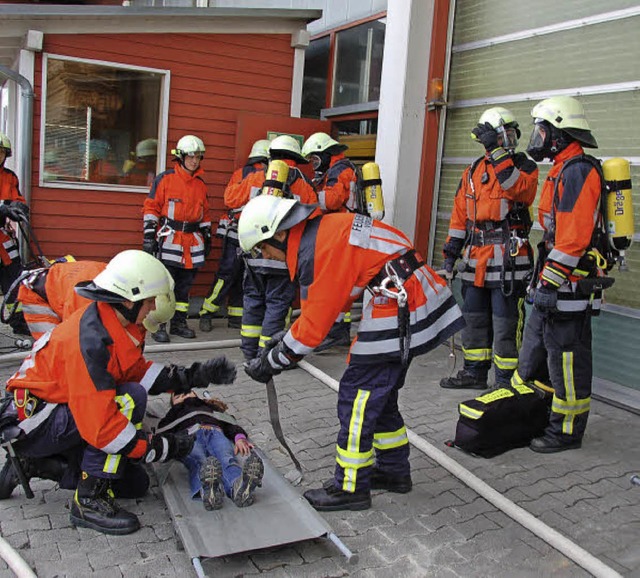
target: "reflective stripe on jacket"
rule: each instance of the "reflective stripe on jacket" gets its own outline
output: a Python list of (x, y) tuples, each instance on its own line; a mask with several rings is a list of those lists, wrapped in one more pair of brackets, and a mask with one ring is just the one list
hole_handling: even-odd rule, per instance
[[(19, 191), (19, 181), (17, 175), (9, 169), (4, 167), (0, 167), (0, 201), (18, 201), (26, 204), (26, 201)], [(8, 265), (14, 260), (19, 258), (19, 249), (12, 231), (7, 220), (3, 220), (4, 222), (0, 223), (0, 260), (3, 265)]]

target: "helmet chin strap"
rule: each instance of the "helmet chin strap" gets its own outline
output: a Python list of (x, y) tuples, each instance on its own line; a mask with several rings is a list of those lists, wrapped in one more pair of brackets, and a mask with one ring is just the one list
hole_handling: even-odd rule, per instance
[(122, 314), (125, 319), (131, 323), (135, 323), (137, 319), (139, 313), (143, 305), (143, 300), (135, 302), (132, 308), (127, 308), (124, 303), (112, 303), (113, 308)]
[(288, 231), (286, 231), (286, 235), (283, 241), (279, 241), (274, 238), (267, 239), (263, 242), (277, 249), (283, 251), (286, 255), (287, 249), (288, 235)]

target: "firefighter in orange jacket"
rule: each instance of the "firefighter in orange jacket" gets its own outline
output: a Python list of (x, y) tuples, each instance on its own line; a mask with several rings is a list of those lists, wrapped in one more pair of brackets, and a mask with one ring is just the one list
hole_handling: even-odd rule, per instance
[(398, 394), (412, 359), (433, 349), (464, 325), (462, 315), (446, 283), (427, 266), (402, 231), (363, 215), (347, 213), (330, 214), (309, 218), (315, 207), (280, 198), (260, 196), (247, 204), (239, 222), (239, 241), (245, 251), (260, 249), (264, 255), (285, 263), (291, 277), (300, 280), (301, 314), (288, 331), (271, 340), (260, 357), (245, 364), (245, 372), (256, 381), (265, 382), (294, 364), (317, 347), (329, 331), (338, 313), (350, 305), (368, 288), (373, 296), (364, 309), (356, 338), (351, 347), (348, 367), (341, 379), (338, 397), (339, 432), (334, 480), (320, 489), (307, 491), (304, 496), (316, 510), (362, 510), (371, 506), (370, 489), (382, 489), (402, 493), (410, 492), (412, 486), (406, 428), (398, 407)]
[[(244, 278), (243, 289), (243, 315), (241, 333), (241, 349), (245, 358), (249, 360), (255, 358), (273, 335), (284, 329), (297, 289), (297, 283), (290, 279), (285, 264), (258, 254), (247, 256), (246, 263), (248, 268)], [(284, 197), (297, 200), (305, 204), (317, 203), (317, 196), (311, 184), (297, 166), (307, 162), (301, 155), (300, 146), (294, 138), (288, 135), (280, 135), (271, 142), (269, 148), (270, 160), (283, 160), (289, 167), (287, 179), (282, 190)], [(253, 193), (261, 191), (265, 180), (265, 171), (255, 171), (247, 180), (244, 202), (245, 205)]]
[[(93, 281), (79, 284), (76, 290), (93, 303), (76, 312), (35, 343), (32, 351), (20, 368), (7, 382), (7, 391), (13, 394), (20, 428), (25, 434), (16, 447), (25, 462), (35, 461), (35, 472), (40, 458), (64, 455), (80, 459), (82, 472), (70, 510), (71, 524), (87, 527), (109, 534), (128, 534), (140, 528), (136, 515), (120, 508), (114, 501), (112, 492), (123, 497), (140, 497), (148, 489), (149, 479), (139, 461), (148, 463), (186, 456), (191, 451), (193, 439), (169, 435), (149, 437), (141, 428), (148, 394), (189, 391), (193, 387), (207, 387), (209, 383), (231, 383), (235, 377), (235, 367), (223, 357), (185, 367), (152, 363), (143, 358), (144, 324), (159, 321), (151, 315), (172, 301), (172, 280), (166, 268), (155, 258), (141, 251), (129, 250), (117, 255)], [(7, 497), (7, 487), (16, 482), (11, 467), (5, 467), (0, 474), (0, 497)], [(73, 464), (69, 464), (59, 480), (62, 488), (70, 488), (78, 473)]]
[[(9, 222), (28, 222), (29, 212), (24, 198), (19, 191), (19, 183), (17, 175), (5, 166), (6, 159), (12, 156), (12, 148), (10, 140), (5, 134), (0, 133), (0, 269), (0, 285), (3, 295), (7, 295), (11, 287), (22, 271), (22, 264), (14, 231)], [(15, 305), (15, 310), (9, 321), (14, 333), (29, 335), (28, 329), (24, 321), (19, 305)], [(14, 309), (14, 303), (7, 302), (7, 308)]]
[(538, 211), (539, 221), (544, 231), (536, 268), (540, 273), (533, 281), (533, 310), (526, 326), (517, 369), (511, 382), (515, 385), (534, 379), (540, 367), (546, 364), (554, 391), (550, 420), (543, 436), (532, 440), (530, 448), (536, 452), (549, 453), (580, 448), (590, 409), (592, 379), (591, 316), (600, 309), (606, 264), (594, 245), (594, 232), (598, 221), (602, 184), (599, 167), (584, 156), (584, 147), (597, 148), (597, 143), (591, 132), (581, 103), (576, 98), (561, 96), (543, 100), (532, 109), (534, 127), (527, 151), (535, 160), (551, 159), (553, 164), (543, 185)]
[(471, 137), (484, 146), (487, 153), (464, 171), (455, 197), (448, 236), (443, 250), (447, 275), (451, 279), (456, 260), (463, 257), (458, 266), (462, 282), (463, 310), (466, 326), (462, 333), (464, 366), (457, 375), (440, 380), (442, 388), (487, 389), (487, 376), (493, 359), (497, 387), (508, 385), (518, 360), (518, 344), (521, 340), (524, 321), (524, 300), (526, 283), (531, 274), (533, 259), (528, 237), (531, 224), (529, 209), (535, 198), (538, 175), (537, 165), (522, 153), (514, 153), (521, 132), (512, 113), (503, 107), (494, 107), (483, 112)]
[[(356, 192), (357, 178), (355, 165), (345, 156), (344, 152), (348, 147), (339, 143), (324, 132), (319, 132), (311, 135), (305, 142), (302, 148), (302, 155), (312, 163), (315, 172), (313, 182), (321, 209), (326, 212), (356, 212), (357, 208)], [(324, 341), (318, 347), (315, 352), (320, 352), (335, 346), (350, 345), (351, 311), (340, 313), (334, 325)]]
[[(175, 281), (176, 313), (171, 322), (170, 333), (188, 339), (195, 338), (195, 332), (186, 324), (189, 305), (189, 293), (198, 269), (202, 267), (211, 249), (211, 225), (206, 186), (202, 178), (204, 172), (200, 165), (204, 157), (205, 147), (201, 139), (192, 135), (186, 135), (180, 139), (172, 152), (175, 157), (174, 167), (157, 176), (144, 204), (144, 231), (143, 250), (157, 256), (167, 268)], [(164, 326), (152, 336), (157, 342), (169, 342)]]
[[(254, 142), (245, 166), (235, 170), (224, 192), (224, 201), (229, 210), (220, 219), (216, 235), (223, 239), (222, 253), (210, 294), (205, 298), (199, 314), (200, 318), (199, 328), (206, 333), (212, 330), (212, 317), (227, 299), (228, 327), (240, 328), (242, 323), (243, 307), (243, 286), (244, 264), (237, 238), (237, 222), (242, 208), (252, 195), (252, 190), (249, 184), (249, 177), (257, 172), (264, 173), (268, 162), (270, 140), (262, 139)], [(253, 196), (257, 195), (260, 191), (259, 187), (253, 186)]]

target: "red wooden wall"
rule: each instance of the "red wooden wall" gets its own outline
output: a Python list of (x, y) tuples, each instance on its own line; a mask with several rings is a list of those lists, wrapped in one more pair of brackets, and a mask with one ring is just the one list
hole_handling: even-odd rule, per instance
[[(45, 35), (43, 51), (56, 55), (62, 55), (171, 70), (167, 151), (171, 149), (182, 135), (191, 133), (202, 137), (207, 150), (203, 164), (212, 210), (211, 218), (215, 222), (223, 210), (222, 192), (236, 164), (236, 131), (238, 116), (246, 112), (289, 120), (293, 59), (289, 35), (229, 34), (156, 34), (80, 35)], [(42, 99), (42, 55), (38, 56), (36, 65), (34, 115), (34, 151), (32, 181), (32, 223), (45, 255), (53, 258), (69, 253), (80, 259), (107, 260), (124, 248), (140, 248), (142, 239), (142, 204), (146, 195), (139, 193), (38, 187), (41, 107)], [(193, 294), (204, 294), (212, 280), (212, 273), (220, 253), (220, 244), (214, 246), (206, 267), (198, 276)], [(288, 130), (283, 126), (270, 126), (271, 130)]]

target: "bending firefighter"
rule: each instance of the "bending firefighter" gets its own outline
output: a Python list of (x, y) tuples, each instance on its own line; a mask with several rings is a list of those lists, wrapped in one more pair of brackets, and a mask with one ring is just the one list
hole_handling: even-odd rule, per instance
[[(2, 404), (2, 422), (14, 415), (22, 433), (15, 446), (28, 477), (54, 478), (65, 489), (77, 488), (70, 509), (71, 523), (109, 534), (126, 534), (136, 531), (140, 525), (136, 515), (120, 508), (113, 497), (137, 498), (146, 494), (150, 479), (141, 464), (187, 456), (193, 444), (193, 438), (171, 434), (150, 436), (141, 428), (148, 395), (169, 392), (184, 393), (195, 387), (207, 387), (209, 383), (231, 383), (235, 377), (235, 367), (222, 357), (186, 368), (173, 365), (165, 366), (145, 360), (142, 354), (145, 330), (143, 324), (155, 325), (166, 318), (154, 319), (152, 313), (166, 308), (172, 302), (170, 274), (157, 259), (141, 251), (128, 250), (116, 255), (95, 279), (78, 285), (77, 292), (92, 302), (87, 307), (77, 311), (36, 342), (31, 353), (7, 383), (7, 391), (13, 397)], [(0, 474), (0, 498), (8, 498), (18, 483), (17, 474), (8, 461)]]
[(547, 158), (554, 162), (542, 187), (538, 211), (539, 222), (544, 231), (536, 265), (537, 276), (533, 280), (533, 310), (526, 326), (517, 369), (511, 382), (515, 386), (535, 378), (540, 366), (547, 365), (554, 392), (549, 423), (543, 436), (532, 440), (530, 448), (537, 452), (547, 453), (579, 448), (585, 431), (590, 408), (592, 380), (591, 316), (599, 312), (603, 290), (613, 282), (605, 276), (608, 238), (601, 211), (603, 183), (599, 162), (585, 154), (583, 147), (597, 148), (582, 106), (575, 98), (562, 96), (545, 99), (531, 110), (534, 126), (527, 151), (537, 162)]
[[(158, 257), (165, 265), (175, 281), (176, 313), (171, 322), (170, 333), (188, 339), (195, 338), (195, 333), (187, 324), (190, 290), (198, 269), (204, 266), (206, 257), (211, 249), (211, 226), (206, 186), (202, 178), (204, 172), (200, 165), (206, 150), (201, 139), (192, 135), (186, 135), (179, 140), (173, 152), (175, 157), (174, 168), (164, 172), (156, 178), (144, 204), (144, 231), (143, 250)], [(169, 337), (164, 326), (152, 336), (157, 342), (169, 342)]]
[(446, 242), (443, 249), (447, 276), (452, 279), (457, 259), (462, 283), (463, 310), (466, 326), (462, 333), (464, 366), (456, 376), (442, 379), (440, 385), (444, 388), (486, 389), (489, 370), (493, 360), (497, 387), (508, 385), (518, 360), (518, 349), (524, 325), (524, 304), (525, 288), (531, 273), (533, 258), (528, 236), (531, 225), (529, 209), (535, 198), (538, 175), (537, 166), (522, 153), (514, 152), (521, 132), (513, 114), (505, 108), (495, 107), (484, 111), (472, 133), (472, 138), (484, 146), (485, 154), (464, 171), (456, 194)]
[(202, 331), (209, 333), (212, 329), (212, 318), (227, 301), (228, 327), (240, 328), (242, 323), (243, 307), (243, 289), (244, 263), (238, 241), (237, 232), (237, 224), (240, 213), (247, 201), (260, 192), (260, 187), (251, 187), (250, 176), (257, 172), (264, 172), (268, 163), (270, 140), (263, 139), (254, 142), (245, 165), (234, 172), (224, 192), (224, 202), (229, 211), (220, 219), (216, 235), (222, 239), (222, 253), (211, 291), (205, 299), (199, 313), (200, 319), (199, 326)]
[(412, 359), (433, 349), (464, 325), (462, 315), (446, 283), (427, 266), (402, 231), (362, 215), (347, 213), (328, 214), (309, 219), (316, 205), (305, 205), (293, 200), (261, 195), (248, 203), (240, 219), (238, 228), (240, 244), (244, 251), (260, 250), (264, 256), (284, 263), (291, 278), (298, 277), (300, 284), (301, 314), (286, 333), (282, 332), (268, 343), (261, 356), (245, 364), (246, 373), (256, 381), (266, 382), (310, 353), (322, 342), (339, 313), (347, 308), (368, 288), (374, 295), (363, 311), (357, 335), (351, 347), (348, 366), (340, 382), (338, 405), (339, 425), (335, 477), (320, 489), (306, 491), (305, 497), (316, 510), (363, 510), (371, 506), (370, 489), (384, 489), (405, 494), (412, 486), (406, 428), (398, 407), (398, 395)]

